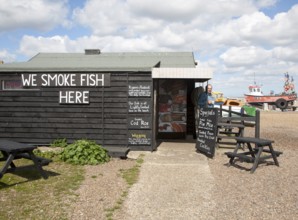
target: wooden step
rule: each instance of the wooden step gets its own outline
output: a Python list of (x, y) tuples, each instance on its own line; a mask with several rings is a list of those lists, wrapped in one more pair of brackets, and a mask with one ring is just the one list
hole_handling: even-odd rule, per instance
[(108, 151), (108, 155), (113, 158), (117, 158), (126, 159), (127, 157), (127, 155), (130, 150), (129, 148), (123, 147), (103, 147)]

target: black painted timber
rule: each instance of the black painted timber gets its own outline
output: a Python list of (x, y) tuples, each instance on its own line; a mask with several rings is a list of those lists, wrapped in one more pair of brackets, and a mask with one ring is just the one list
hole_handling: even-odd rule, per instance
[[(78, 88), (52, 87), (41, 87), (36, 90), (3, 90), (0, 84), (0, 139), (10, 139), (18, 142), (36, 144), (49, 144), (54, 140), (60, 138), (66, 138), (69, 143), (79, 139), (88, 139), (93, 140), (106, 147), (122, 147), (127, 148), (128, 144), (127, 136), (128, 130), (127, 125), (128, 113), (127, 115), (128, 101), (128, 82), (148, 82), (152, 84), (151, 72), (132, 72), (128, 73), (120, 72), (115, 72), (111, 74), (111, 87), (82, 87)], [(74, 90), (89, 91), (89, 99), (90, 103), (86, 105), (76, 104), (59, 104), (59, 91), (67, 91)], [(2, 73), (0, 76), (0, 82), (3, 80), (10, 80), (21, 79), (21, 73), (16, 74)], [(148, 146), (148, 150), (151, 150), (151, 146)]]

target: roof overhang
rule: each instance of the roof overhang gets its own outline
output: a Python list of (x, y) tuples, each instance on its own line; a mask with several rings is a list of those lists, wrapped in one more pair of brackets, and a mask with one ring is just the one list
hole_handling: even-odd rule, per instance
[(152, 68), (152, 78), (157, 79), (162, 79), (160, 78), (167, 79), (198, 79), (201, 81), (206, 81), (211, 79), (213, 75), (213, 73), (211, 69), (209, 68)]

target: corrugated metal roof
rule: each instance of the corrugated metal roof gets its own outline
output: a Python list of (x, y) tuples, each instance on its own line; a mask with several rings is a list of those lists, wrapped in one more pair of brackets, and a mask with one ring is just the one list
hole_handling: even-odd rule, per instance
[(89, 71), (151, 71), (153, 67), (169, 67), (186, 68), (195, 67), (195, 60), (192, 52), (129, 52), (125, 53), (102, 53), (89, 55), (84, 53), (40, 53), (35, 56), (26, 62), (2, 64), (0, 66), (0, 72), (37, 72), (41, 71), (45, 72), (56, 71), (70, 71), (74, 72)]

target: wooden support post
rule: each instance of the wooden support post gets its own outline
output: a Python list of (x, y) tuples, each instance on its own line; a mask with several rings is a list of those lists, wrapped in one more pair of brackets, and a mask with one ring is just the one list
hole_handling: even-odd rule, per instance
[(232, 117), (232, 106), (229, 106), (229, 117)]
[(220, 105), (220, 117), (222, 117), (222, 105)]
[(256, 116), (255, 121), (255, 138), (260, 138), (260, 111), (258, 110), (256, 110), (256, 113), (255, 118)]

